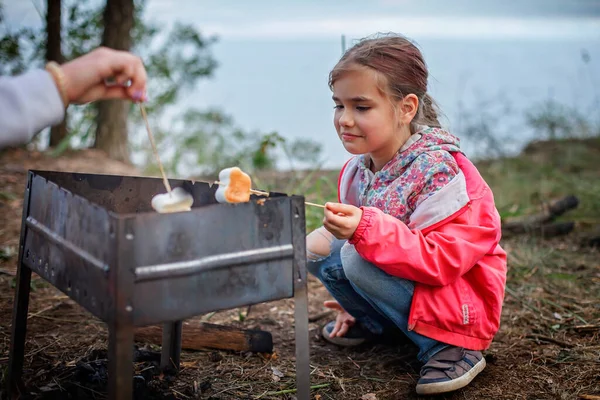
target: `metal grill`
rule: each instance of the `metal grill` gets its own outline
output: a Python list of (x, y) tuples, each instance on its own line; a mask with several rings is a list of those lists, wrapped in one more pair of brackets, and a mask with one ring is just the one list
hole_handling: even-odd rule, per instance
[(163, 324), (162, 366), (178, 365), (181, 347), (181, 321), (203, 313), (291, 297), (295, 298), (296, 358), (298, 399), (309, 399), (309, 359), (306, 278), (304, 197), (273, 193), (266, 201), (235, 204), (218, 204), (214, 197), (216, 187), (184, 180), (169, 180), (172, 187), (182, 187), (194, 196), (192, 212), (159, 214), (150, 208), (150, 198), (164, 190), (160, 179), (155, 178), (35, 171), (29, 171), (25, 194), (14, 307), (8, 378), (9, 392), (14, 396), (23, 390), (21, 380), (23, 364), (31, 271), (35, 272), (108, 325), (109, 335), (109, 399), (132, 399), (133, 330), (135, 326)]

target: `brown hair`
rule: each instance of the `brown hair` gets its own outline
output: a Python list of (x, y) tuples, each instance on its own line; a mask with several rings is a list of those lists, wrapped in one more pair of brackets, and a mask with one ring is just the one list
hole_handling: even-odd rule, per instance
[(358, 66), (366, 67), (376, 71), (383, 80), (380, 90), (394, 100), (400, 100), (410, 93), (415, 94), (419, 100), (418, 110), (411, 124), (411, 131), (415, 133), (415, 125), (419, 124), (439, 127), (438, 114), (438, 108), (435, 102), (427, 92), (428, 72), (426, 64), (420, 51), (411, 41), (401, 35), (389, 34), (383, 36), (363, 39), (346, 51), (330, 73), (329, 78), (329, 86), (333, 91), (333, 85), (337, 79), (347, 71), (354, 69)]

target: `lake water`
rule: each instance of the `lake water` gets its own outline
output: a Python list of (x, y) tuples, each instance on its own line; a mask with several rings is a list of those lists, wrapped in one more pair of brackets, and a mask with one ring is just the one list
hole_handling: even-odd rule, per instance
[[(550, 99), (575, 107), (600, 123), (600, 40), (595, 38), (588, 40), (573, 39), (557, 40), (530, 39), (526, 40), (427, 39), (418, 41), (430, 70), (430, 92), (437, 101), (446, 117), (442, 123), (460, 137), (467, 154), (483, 156), (478, 141), (464, 137), (465, 122), (459, 118), (460, 110), (467, 112), (472, 119), (483, 118), (508, 148), (517, 149), (537, 134), (523, 123), (523, 115), (535, 105)], [(337, 168), (349, 157), (339, 142), (332, 125), (333, 104), (327, 82), (328, 73), (341, 55), (341, 40), (316, 39), (291, 41), (275, 40), (232, 40), (222, 39), (213, 46), (213, 53), (219, 64), (213, 79), (200, 83), (195, 91), (184, 98), (181, 105), (199, 107), (216, 106), (233, 117), (237, 125), (247, 130), (275, 131), (287, 138), (308, 138), (322, 143), (325, 167)], [(582, 53), (588, 53), (589, 61), (584, 63)], [(284, 161), (280, 166), (286, 168)]]

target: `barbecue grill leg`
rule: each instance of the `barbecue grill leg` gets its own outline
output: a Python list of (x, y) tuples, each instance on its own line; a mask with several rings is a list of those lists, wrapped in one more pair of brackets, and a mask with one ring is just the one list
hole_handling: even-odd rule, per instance
[(296, 198), (293, 200), (292, 217), (293, 224), (292, 231), (292, 238), (294, 250), (294, 305), (296, 361), (296, 370), (297, 400), (310, 400), (310, 355), (308, 323), (307, 275), (306, 264), (306, 243), (305, 220), (305, 207), (303, 198)]
[(161, 364), (161, 368), (173, 367), (179, 371), (180, 363), (182, 326), (182, 321), (176, 321), (163, 324), (162, 343)]
[(11, 343), (10, 347), (8, 371), (6, 380), (8, 385), (7, 392), (10, 398), (18, 398), (20, 394), (24, 391), (22, 376), (26, 336), (27, 320), (31, 277), (31, 270), (20, 262), (17, 271), (15, 296), (11, 334)]
[(108, 360), (109, 368), (108, 372), (109, 386), (109, 400), (131, 400), (133, 388), (133, 354), (134, 332), (132, 323), (122, 322), (120, 323), (114, 322), (109, 324), (109, 343)]
[(295, 290), (294, 299), (295, 321), (295, 335), (296, 357), (296, 366), (297, 400), (309, 400), (310, 394), (310, 376), (309, 353), (308, 309), (306, 279), (298, 280)]

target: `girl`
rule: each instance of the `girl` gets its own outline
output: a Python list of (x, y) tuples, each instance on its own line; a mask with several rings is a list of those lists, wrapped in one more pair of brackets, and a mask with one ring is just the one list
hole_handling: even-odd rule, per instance
[(323, 327), (324, 339), (340, 345), (356, 345), (383, 333), (388, 328), (398, 327), (419, 349), (418, 358), (424, 363), (416, 389), (418, 394), (435, 394), (449, 392), (466, 386), (486, 366), (481, 351), (488, 348), (499, 326), (506, 274), (506, 254), (499, 244), (501, 234), (500, 220), (491, 191), (474, 166), (460, 150), (458, 139), (440, 128), (433, 102), (427, 93), (428, 71), (420, 51), (407, 39), (396, 35), (361, 41), (347, 51), (330, 73), (329, 82), (335, 104), (334, 125), (345, 149), (355, 156), (343, 166), (338, 183), (338, 203), (326, 203), (324, 225), (307, 236), (310, 272), (320, 279), (336, 301), (325, 302), (325, 306), (339, 310), (336, 320)]

